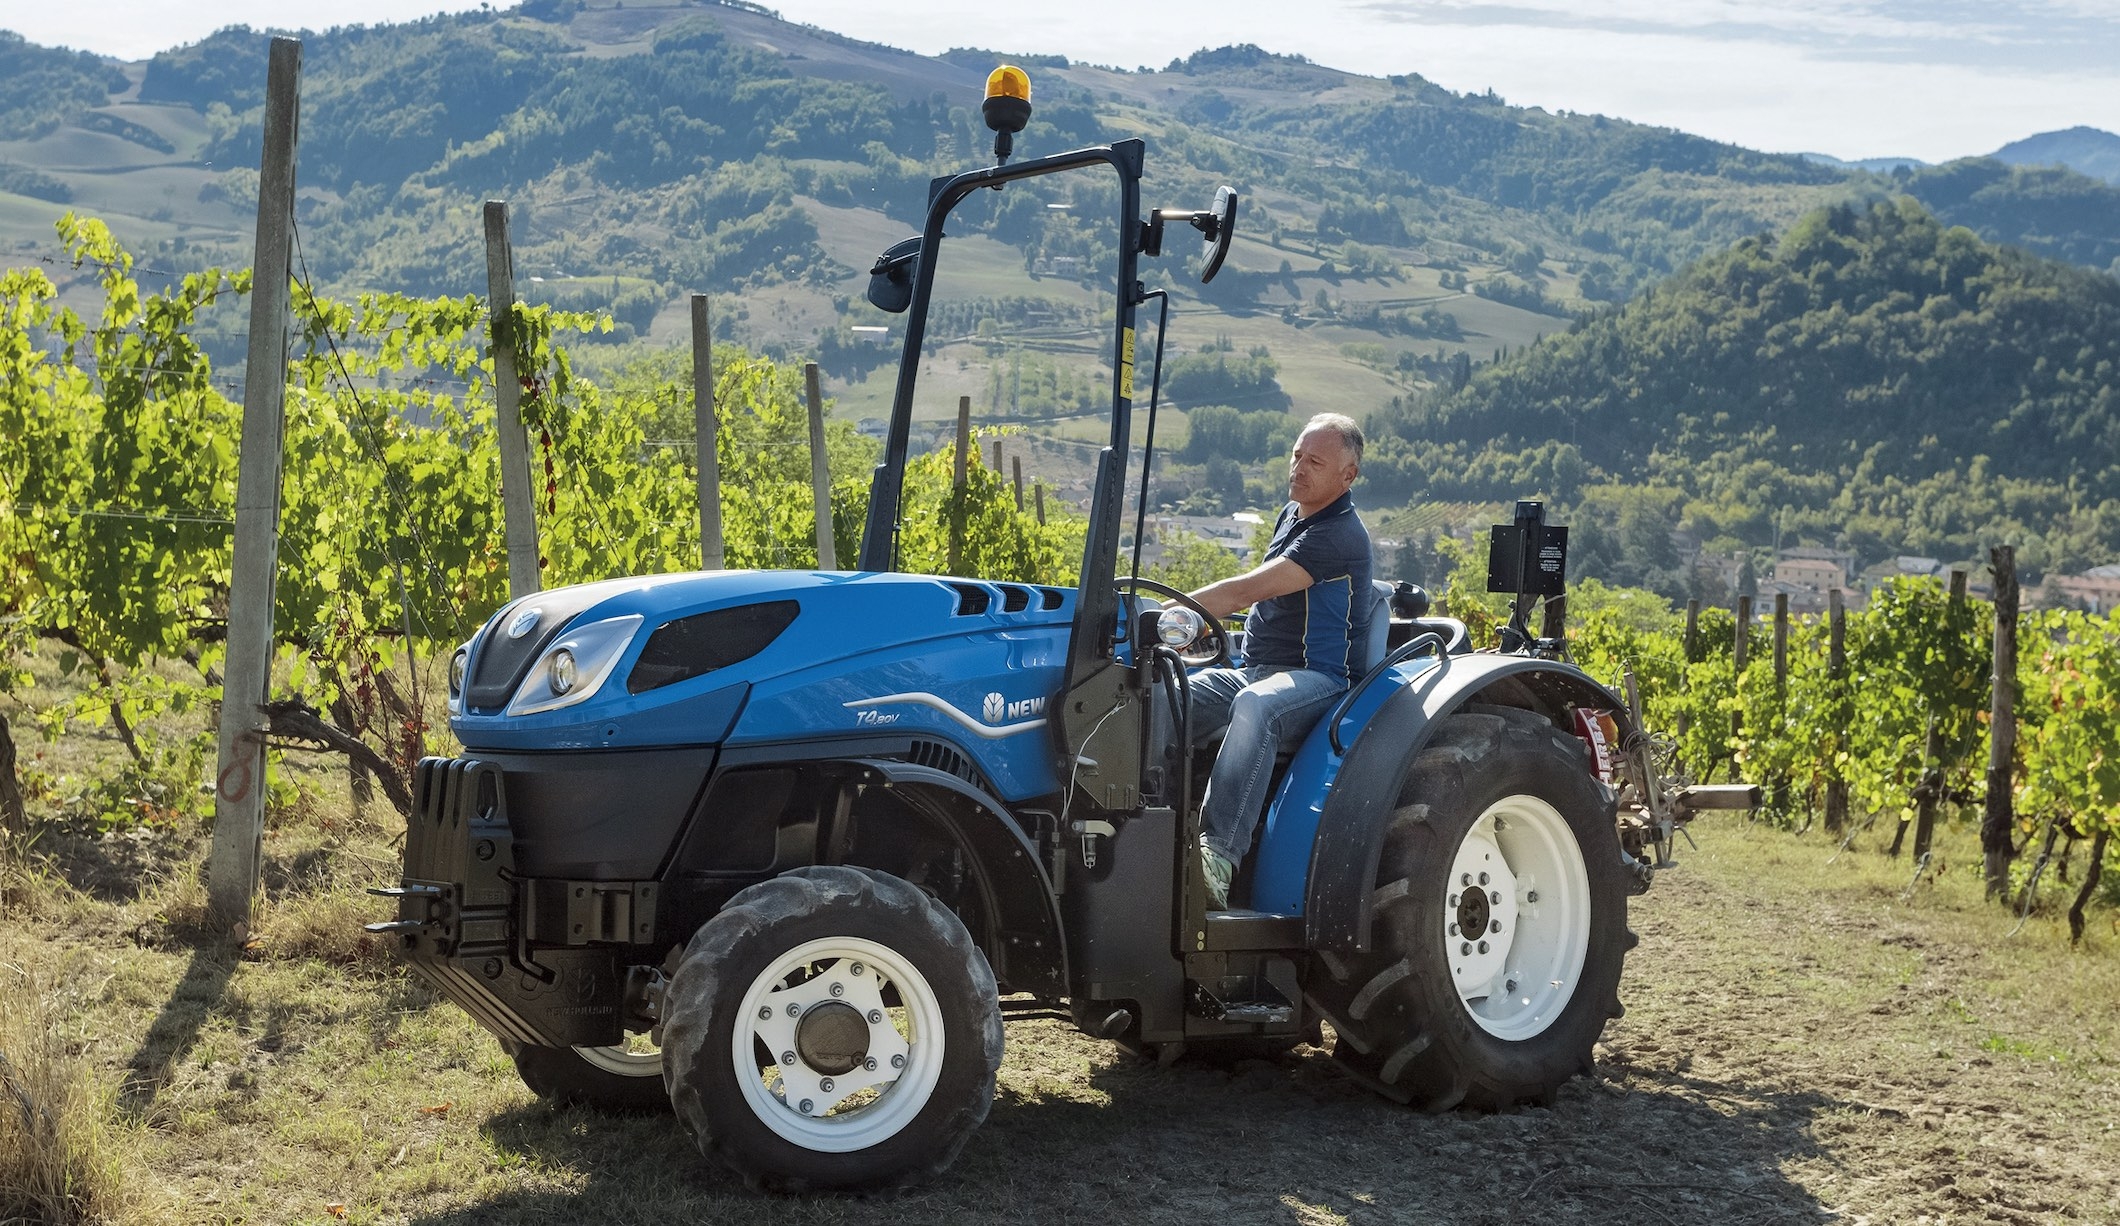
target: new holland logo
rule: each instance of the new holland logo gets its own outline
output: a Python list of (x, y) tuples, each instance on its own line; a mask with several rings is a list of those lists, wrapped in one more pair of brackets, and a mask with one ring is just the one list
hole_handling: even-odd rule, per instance
[(998, 692), (991, 692), (984, 698), (982, 716), (987, 723), (993, 724), (1042, 715), (1046, 706), (1046, 698), (1033, 698), (1010, 701)]

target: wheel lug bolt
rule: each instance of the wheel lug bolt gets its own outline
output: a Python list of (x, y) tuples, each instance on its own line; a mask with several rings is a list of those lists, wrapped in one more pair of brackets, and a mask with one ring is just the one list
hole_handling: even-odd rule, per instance
[(1540, 899), (1538, 894), (1535, 890), (1527, 892), (1525, 900), (1529, 903), (1535, 903)]
[(772, 1013), (772, 1009), (770, 1005), (760, 1007), (759, 1016), (761, 1020), (771, 1019)]
[(799, 1108), (802, 1113), (806, 1115), (811, 1114), (814, 1108), (813, 1100), (805, 1099), (800, 1102)]
[(865, 970), (864, 964), (859, 962), (853, 962), (849, 969), (851, 974), (858, 977), (864, 974)]
[(1493, 905), (1499, 905), (1501, 902), (1501, 896), (1498, 890), (1490, 893), (1490, 900)]
[(833, 1092), (835, 1083), (833, 1079), (828, 1077), (821, 1080), (820, 1085), (821, 1091), (828, 1093)]
[(1460, 895), (1452, 893), (1449, 897), (1449, 904), (1452, 908), (1458, 906), (1460, 902)]
[(1484, 954), (1489, 951), (1489, 943), (1483, 940), (1478, 943), (1478, 949), (1480, 953)]
[(830, 987), (830, 993), (834, 998), (844, 996), (844, 985), (839, 983), (833, 983)]
[(1461, 884), (1467, 886), (1472, 885), (1472, 879), (1469, 873), (1461, 874)]
[(1460, 934), (1460, 925), (1456, 922), (1452, 922), (1449, 926), (1449, 934), (1454, 936)]
[(799, 1016), (802, 1007), (797, 1003), (791, 1003), (786, 1006), (786, 1014), (791, 1017)]
[(792, 1066), (796, 1060), (796, 1054), (792, 1051), (788, 1051), (781, 1054), (781, 1064), (788, 1066)]
[(1490, 884), (1489, 874), (1483, 872), (1478, 875), (1479, 884), (1483, 886)]
[(869, 1057), (864, 1062), (864, 1067), (866, 1071), (875, 1071), (878, 1066), (877, 1060), (873, 1057)]
[(891, 1057), (891, 1064), (894, 1069), (902, 1069), (904, 1065), (904, 1055), (895, 1055)]
[(1497, 816), (1494, 820), (1493, 827), (1496, 831), (1500, 831), (1504, 829), (1506, 824), (1504, 818)]
[(1472, 952), (1470, 943), (1461, 943), (1460, 948), (1461, 955), (1468, 955)]
[(1505, 981), (1505, 991), (1512, 992), (1516, 992), (1518, 985), (1518, 981), (1512, 978)]
[(1491, 921), (1491, 932), (1498, 933), (1502, 931), (1502, 923), (1498, 919)]
[(882, 1024), (883, 1019), (883, 1015), (881, 1010), (871, 1010), (867, 1015), (868, 1022), (872, 1025)]

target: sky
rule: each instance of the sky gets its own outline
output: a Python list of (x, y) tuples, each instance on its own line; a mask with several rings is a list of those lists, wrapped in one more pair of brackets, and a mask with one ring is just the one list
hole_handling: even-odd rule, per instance
[[(1612, 115), (1778, 152), (1817, 151), (1848, 159), (1898, 156), (1934, 161), (1991, 151), (2020, 137), (2081, 124), (2120, 133), (2120, 0), (1300, 0), (1090, 0), (1021, 4), (974, 0), (768, 0), (785, 18), (924, 53), (965, 46), (1054, 54), (1127, 68), (1163, 64), (1200, 48), (1245, 42), (1370, 76), (1412, 72), (1458, 91), (1494, 90), (1511, 103)], [(479, 4), (441, 0), (0, 0), (0, 25), (35, 40), (139, 60), (228, 24), (321, 29), (340, 24), (400, 20)]]

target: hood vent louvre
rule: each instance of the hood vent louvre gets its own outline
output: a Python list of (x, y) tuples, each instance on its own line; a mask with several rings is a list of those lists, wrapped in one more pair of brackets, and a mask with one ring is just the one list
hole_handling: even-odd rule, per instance
[(987, 589), (975, 585), (963, 583), (953, 583), (949, 585), (958, 594), (957, 616), (976, 616), (986, 613), (991, 604), (991, 595)]

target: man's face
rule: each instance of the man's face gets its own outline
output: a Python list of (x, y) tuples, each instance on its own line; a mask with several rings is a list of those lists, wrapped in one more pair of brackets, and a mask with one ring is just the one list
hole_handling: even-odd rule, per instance
[(1329, 429), (1311, 428), (1304, 431), (1297, 441), (1291, 455), (1289, 491), (1291, 500), (1310, 508), (1320, 507), (1333, 501), (1350, 489), (1359, 472), (1359, 465), (1337, 432)]

